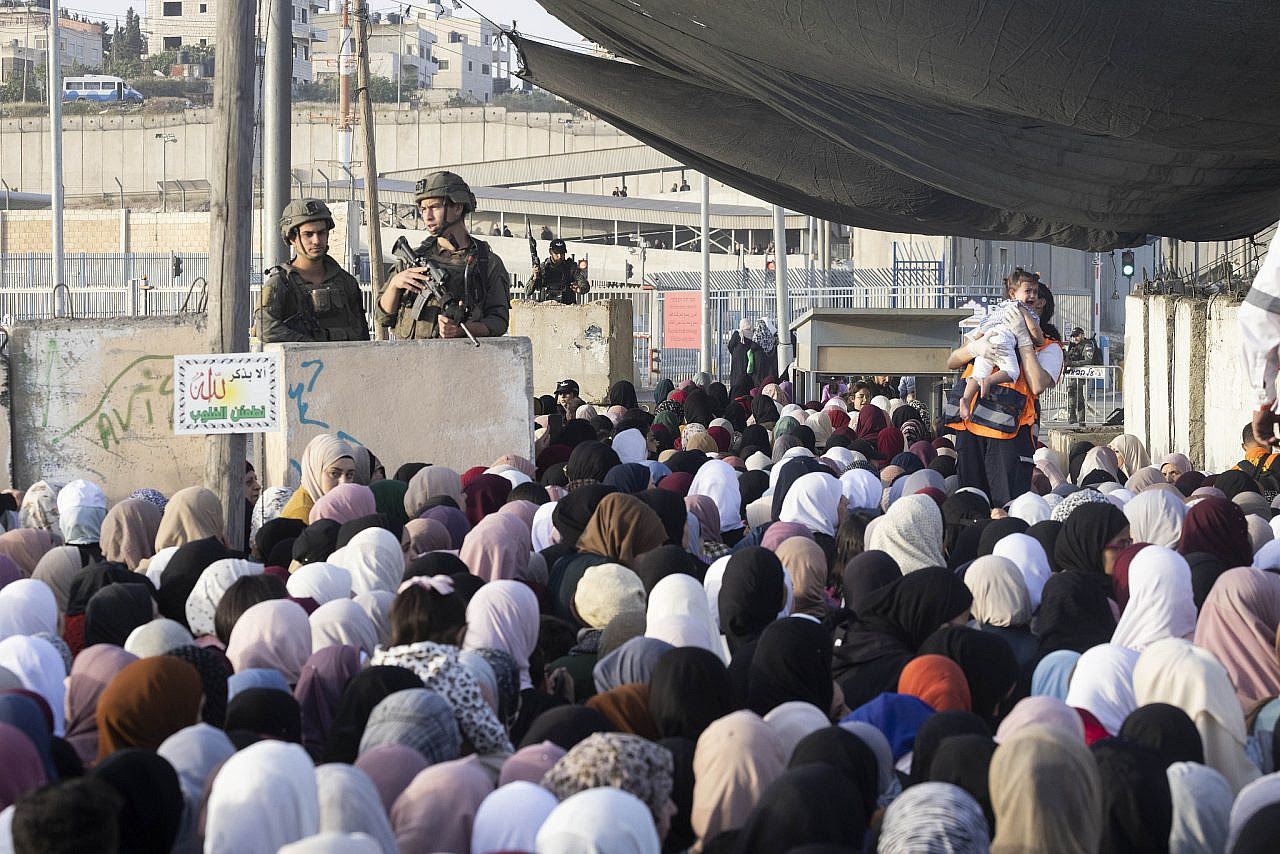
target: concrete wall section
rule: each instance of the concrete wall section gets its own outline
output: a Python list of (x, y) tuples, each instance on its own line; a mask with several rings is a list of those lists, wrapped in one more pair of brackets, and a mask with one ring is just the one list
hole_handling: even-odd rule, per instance
[(1241, 356), (1241, 344), (1237, 324), (1238, 305), (1216, 296), (1208, 303), (1206, 324), (1203, 335), (1206, 351), (1206, 368), (1204, 378), (1204, 405), (1205, 457), (1206, 470), (1212, 472), (1224, 471), (1235, 465), (1243, 456), (1240, 441), (1242, 426), (1251, 420), (1253, 395)]
[(97, 321), (52, 321), (15, 327), (10, 341), (9, 397), (13, 412), (14, 485), (22, 489), (43, 478), (67, 480), (83, 476), (100, 484), (113, 502), (139, 487), (153, 487), (166, 494), (203, 481), (204, 443), (201, 437), (175, 437), (172, 432), (172, 355), (202, 350), (204, 339), (203, 323), (186, 318)]
[(1126, 303), (1124, 381), (1123, 386), (1123, 400), (1125, 419), (1125, 432), (1135, 435), (1146, 444), (1150, 433), (1149, 416), (1150, 409), (1147, 388), (1147, 300), (1139, 297), (1128, 297)]
[(1178, 449), (1173, 446), (1173, 362), (1176, 345), (1174, 339), (1174, 309), (1177, 297), (1155, 296), (1148, 299), (1147, 334), (1147, 379), (1146, 388), (1149, 400), (1149, 434), (1146, 447), (1153, 458), (1158, 458)]
[(1174, 335), (1172, 422), (1173, 448), (1187, 454), (1194, 464), (1202, 464), (1205, 456), (1205, 408), (1206, 342), (1203, 333), (1207, 319), (1206, 303), (1201, 300), (1181, 300), (1175, 308)]
[(301, 455), (308, 441), (320, 433), (334, 433), (367, 446), (391, 472), (405, 462), (422, 461), (445, 465), (460, 471), (475, 465), (488, 465), (507, 452), (533, 458), (531, 343), (525, 338), (482, 339), (478, 349), (465, 340), (366, 343), (270, 344), (264, 348), (284, 350), (284, 379), (288, 390), (281, 432), (265, 434), (266, 464), (265, 485), (298, 485)]
[(625, 299), (611, 299), (576, 306), (516, 302), (511, 311), (510, 334), (528, 337), (532, 343), (534, 389), (537, 394), (552, 394), (559, 379), (571, 378), (578, 381), (582, 398), (591, 403), (604, 402), (613, 383), (619, 380), (635, 381), (632, 347), (632, 301)]

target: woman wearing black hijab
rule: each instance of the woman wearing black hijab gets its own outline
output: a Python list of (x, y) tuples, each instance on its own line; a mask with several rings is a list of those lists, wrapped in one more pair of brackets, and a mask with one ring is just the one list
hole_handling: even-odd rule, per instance
[(1024, 520), (1014, 517), (1008, 517), (994, 520), (983, 528), (978, 545), (978, 557), (985, 556), (993, 554), (996, 544), (1006, 536), (1015, 533), (1025, 533), (1029, 526)]
[(648, 489), (634, 493), (635, 497), (653, 509), (662, 522), (667, 535), (666, 545), (683, 546), (688, 511), (684, 501), (678, 493), (669, 490), (655, 489)]
[(1176, 762), (1192, 762), (1204, 764), (1204, 752), (1202, 739), (1193, 721), (1181, 708), (1163, 703), (1152, 703), (1140, 707), (1129, 714), (1122, 724), (1118, 737), (1149, 747), (1161, 755), (1166, 768)]
[(292, 558), (302, 564), (325, 561), (337, 548), (337, 539), (342, 526), (338, 521), (329, 519), (320, 519), (306, 527), (295, 539), (292, 552)]
[(571, 484), (583, 482), (602, 482), (609, 471), (620, 463), (617, 453), (603, 442), (593, 440), (580, 443), (574, 448), (566, 465), (566, 473)]
[(730, 652), (736, 656), (738, 650), (756, 641), (785, 605), (786, 593), (783, 566), (773, 552), (758, 546), (751, 546), (735, 552), (727, 564), (718, 598), (720, 627), (728, 642)]
[(1039, 653), (1041, 658), (1051, 652), (1062, 649), (1083, 653), (1094, 646), (1109, 642), (1117, 626), (1107, 596), (1106, 588), (1098, 584), (1089, 576), (1080, 572), (1059, 572), (1052, 575), (1043, 588), (1041, 604), (1032, 627), (1039, 638)]
[[(757, 424), (748, 426), (743, 430), (738, 449), (740, 451), (744, 448), (753, 446), (761, 449), (772, 448), (772, 441), (768, 431), (763, 427)], [(764, 453), (770, 453), (768, 450)]]
[(773, 400), (762, 394), (755, 397), (752, 402), (751, 412), (756, 424), (768, 430), (772, 430), (778, 419), (778, 409)]
[(769, 486), (769, 476), (766, 471), (749, 471), (740, 475), (738, 480), (741, 499), (740, 508), (741, 518), (746, 519), (747, 513), (746, 508), (764, 495)]
[(1044, 550), (1051, 570), (1056, 573), (1060, 570), (1055, 558), (1056, 542), (1062, 528), (1062, 522), (1047, 519), (1030, 526), (1026, 531), (1027, 535), (1036, 540)]
[(1000, 636), (966, 626), (948, 625), (937, 630), (920, 646), (919, 655), (934, 654), (945, 656), (958, 664), (964, 673), (970, 691), (972, 712), (993, 728), (1019, 698), (1013, 695), (1020, 676), (1018, 663), (1008, 643)]
[(84, 641), (85, 647), (103, 643), (123, 647), (130, 633), (135, 629), (151, 621), (155, 615), (155, 605), (150, 585), (121, 583), (108, 585), (93, 595), (85, 608)]
[(661, 378), (655, 387), (654, 398), (655, 405), (661, 403), (666, 400), (669, 394), (676, 389), (672, 380), (668, 378)]
[(726, 411), (729, 403), (729, 397), (728, 390), (722, 382), (716, 382), (709, 385), (706, 390), (707, 396), (711, 404), (711, 413), (717, 417), (727, 417)]
[(737, 831), (737, 854), (774, 854), (808, 845), (842, 846), (841, 850), (856, 850), (861, 846), (871, 816), (864, 807), (867, 797), (847, 774), (830, 765), (815, 762), (787, 770), (764, 790), (741, 831)]
[(617, 731), (615, 727), (603, 713), (591, 707), (574, 705), (563, 705), (548, 709), (535, 717), (519, 744), (520, 748), (549, 741), (567, 752), (592, 734)]
[(618, 491), (615, 487), (599, 483), (580, 485), (559, 501), (552, 513), (552, 524), (560, 535), (560, 542), (551, 545), (541, 552), (549, 571), (550, 578), (548, 589), (554, 589), (564, 571), (563, 560), (576, 554), (578, 542), (600, 502), (605, 496)]
[(894, 690), (902, 668), (917, 652), (926, 639), (941, 626), (956, 620), (967, 620), (972, 599), (971, 593), (954, 573), (942, 567), (930, 567), (914, 571), (871, 594), (864, 605), (859, 605), (857, 617), (837, 628), (832, 672), (842, 689), (847, 707), (857, 708), (884, 692)]
[(398, 691), (423, 687), (422, 680), (414, 673), (404, 667), (381, 665), (366, 668), (351, 679), (344, 690), (325, 745), (323, 762), (354, 763), (357, 757), (359, 745), (369, 718), (376, 706), (389, 695)]
[(170, 851), (176, 841), (182, 822), (184, 802), (178, 775), (170, 763), (153, 751), (140, 749), (126, 749), (115, 752), (93, 768), (91, 776), (106, 783), (120, 796), (122, 803), (117, 815), (118, 851), (145, 854)]
[(298, 702), (291, 694), (272, 688), (250, 688), (237, 693), (227, 706), (224, 728), (227, 732), (240, 731), (251, 733), (256, 736), (301, 745), (302, 739), (301, 709)]
[(994, 835), (995, 823), (994, 811), (991, 804), (989, 784), (989, 769), (996, 745), (990, 736), (967, 734), (951, 735), (940, 743), (926, 772), (926, 779), (933, 782), (951, 783), (965, 790), (979, 803), (986, 818), (989, 831)]
[(1169, 838), (1172, 822), (1172, 800), (1166, 772), (1166, 763), (1154, 749), (1119, 737), (1099, 741), (1088, 748), (1096, 762), (1101, 783), (1102, 817), (1103, 832), (1100, 851), (1160, 854), (1169, 851)]
[(712, 410), (712, 403), (706, 392), (699, 387), (691, 387), (686, 391), (683, 404), (684, 408), (684, 420), (686, 424), (698, 423), (706, 427), (717, 417)]
[(265, 561), (271, 554), (276, 544), (284, 539), (296, 539), (308, 525), (301, 520), (281, 517), (277, 517), (266, 522), (257, 532), (254, 538), (252, 557), (258, 561)]
[(951, 555), (960, 536), (972, 523), (982, 519), (990, 519), (991, 506), (987, 500), (972, 490), (960, 490), (948, 497), (942, 505), (942, 512), (944, 527), (943, 543), (944, 553)]
[(186, 602), (205, 568), (216, 561), (226, 558), (239, 557), (239, 553), (229, 550), (213, 537), (191, 541), (178, 548), (163, 571), (157, 598), (160, 614), (187, 627), (186, 612)]
[(747, 708), (763, 716), (781, 704), (791, 701), (807, 702), (826, 712), (830, 711), (834, 690), (831, 675), (832, 643), (829, 633), (817, 623), (804, 618), (787, 618), (771, 623), (761, 634), (751, 661), (748, 681)]
[(658, 660), (649, 679), (648, 708), (662, 738), (681, 737), (695, 742), (711, 723), (735, 710), (732, 700), (733, 692), (728, 672), (720, 658), (713, 653), (697, 647), (681, 647), (667, 652)]
[(907, 786), (928, 781), (931, 768), (939, 749), (947, 739), (966, 735), (983, 737), (990, 741), (992, 735), (990, 727), (983, 719), (971, 712), (953, 710), (938, 713), (926, 719), (917, 731), (914, 742), (911, 766)]
[(983, 532), (994, 521), (988, 517), (973, 521), (963, 528), (951, 550), (947, 552), (947, 567), (954, 571), (960, 571), (977, 558)]
[(612, 467), (600, 480), (607, 485), (615, 486), (619, 491), (631, 494), (636, 494), (648, 489), (650, 480), (650, 471), (648, 467), (640, 463), (621, 463)]
[(1192, 552), (1184, 556), (1190, 568), (1191, 573), (1194, 603), (1199, 611), (1217, 579), (1230, 568), (1226, 563), (1216, 556), (1207, 552)]
[(1110, 590), (1111, 582), (1107, 576), (1119, 550), (1127, 545), (1128, 519), (1122, 511), (1110, 502), (1083, 504), (1074, 509), (1065, 521), (1055, 544), (1056, 563), (1061, 571), (1073, 571), (1102, 577), (1106, 588)]
[(1079, 441), (1071, 444), (1068, 455), (1068, 466), (1071, 483), (1077, 483), (1086, 456), (1093, 446), (1091, 442)]
[(633, 384), (627, 380), (619, 380), (610, 387), (608, 394), (608, 406), (621, 406), (628, 410), (636, 409), (638, 405), (636, 392)]
[(842, 575), (844, 608), (855, 614), (871, 600), (877, 591), (902, 578), (902, 574), (895, 560), (883, 550), (868, 550), (862, 552), (847, 562)]

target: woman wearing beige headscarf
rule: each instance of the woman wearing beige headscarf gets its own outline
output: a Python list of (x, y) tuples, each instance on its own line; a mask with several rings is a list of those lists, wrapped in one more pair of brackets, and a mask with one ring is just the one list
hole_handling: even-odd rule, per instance
[(827, 614), (828, 604), (825, 592), (827, 569), (827, 561), (821, 547), (814, 540), (801, 536), (792, 536), (785, 540), (774, 551), (791, 582), (794, 597), (793, 614), (807, 616), (820, 620)]
[(996, 822), (996, 835), (990, 847), (991, 854), (1024, 854), (1047, 851), (1057, 854), (1095, 854), (1101, 845), (1103, 826), (1101, 782), (1096, 763), (1083, 743), (1058, 730), (1032, 725), (1000, 743), (992, 759), (988, 775), (990, 798)]
[(53, 592), (58, 606), (59, 613), (65, 613), (69, 600), (72, 582), (83, 567), (81, 552), (74, 546), (57, 546), (41, 557), (31, 577), (46, 583)]
[(827, 411), (825, 409), (821, 411), (808, 416), (804, 423), (813, 431), (817, 446), (824, 446), (834, 431)]
[(1141, 653), (1133, 673), (1134, 696), (1139, 706), (1155, 703), (1167, 703), (1183, 710), (1194, 722), (1203, 742), (1205, 764), (1221, 773), (1237, 793), (1246, 785), (1261, 776), (1260, 770), (1245, 755), (1247, 736), (1244, 716), (1227, 671), (1212, 652), (1179, 638), (1166, 638), (1150, 645)]
[(416, 473), (410, 480), (404, 498), (404, 507), (409, 519), (419, 518), (428, 507), (428, 503), (433, 499), (439, 497), (447, 497), (453, 500), (457, 509), (465, 509), (467, 505), (462, 490), (460, 475), (456, 471), (443, 466), (429, 465)]
[(1151, 462), (1148, 452), (1139, 438), (1131, 434), (1126, 433), (1118, 436), (1109, 443), (1109, 447), (1116, 453), (1118, 464), (1126, 478), (1131, 477), (1141, 469), (1151, 466)]
[(53, 531), (59, 531), (59, 514), (57, 508), (57, 495), (63, 484), (40, 480), (34, 483), (26, 490), (19, 512), (19, 524), (25, 528), (35, 528)]
[(320, 434), (312, 439), (304, 449), (301, 461), (301, 488), (297, 489), (279, 515), (283, 518), (297, 519), (306, 523), (315, 501), (339, 484), (356, 482), (357, 468), (354, 449), (351, 444), (331, 434)]
[(0, 553), (12, 559), (27, 577), (33, 573), (41, 558), (60, 543), (51, 532), (45, 530), (20, 528), (0, 534)]
[(189, 487), (176, 492), (167, 504), (155, 538), (155, 552), (171, 546), (180, 546), (192, 541), (213, 537), (221, 541), (225, 538), (225, 528), (220, 499), (213, 492), (203, 487)]
[(775, 731), (756, 713), (744, 710), (729, 714), (711, 723), (698, 738), (693, 761), (694, 787), (690, 821), (698, 842), (694, 849), (703, 850), (717, 835), (743, 827), (763, 791), (785, 771), (788, 758)]
[(100, 544), (106, 560), (125, 563), (130, 570), (137, 571), (140, 563), (155, 554), (155, 541), (162, 519), (162, 511), (153, 503), (140, 499), (125, 499), (112, 507), (105, 516), (100, 533)]

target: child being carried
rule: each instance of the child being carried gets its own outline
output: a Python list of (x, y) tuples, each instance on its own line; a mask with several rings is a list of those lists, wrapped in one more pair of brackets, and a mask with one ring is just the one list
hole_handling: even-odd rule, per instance
[(976, 329), (965, 336), (970, 342), (984, 336), (999, 356), (995, 361), (985, 357), (979, 357), (974, 360), (972, 373), (965, 381), (965, 389), (960, 402), (961, 418), (969, 418), (975, 397), (988, 395), (994, 385), (1017, 382), (1020, 374), (1017, 350), (1021, 347), (1033, 345), (1038, 348), (1044, 344), (1044, 335), (1040, 328), (1038, 316), (1023, 303), (1013, 300), (1006, 300), (985, 316)]

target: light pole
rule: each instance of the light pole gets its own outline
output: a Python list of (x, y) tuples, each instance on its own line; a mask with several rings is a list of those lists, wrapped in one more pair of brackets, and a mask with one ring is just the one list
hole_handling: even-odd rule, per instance
[(178, 141), (174, 134), (166, 133), (155, 133), (154, 138), (162, 140), (162, 210), (167, 212), (167, 190), (163, 187), (167, 180), (167, 145)]

